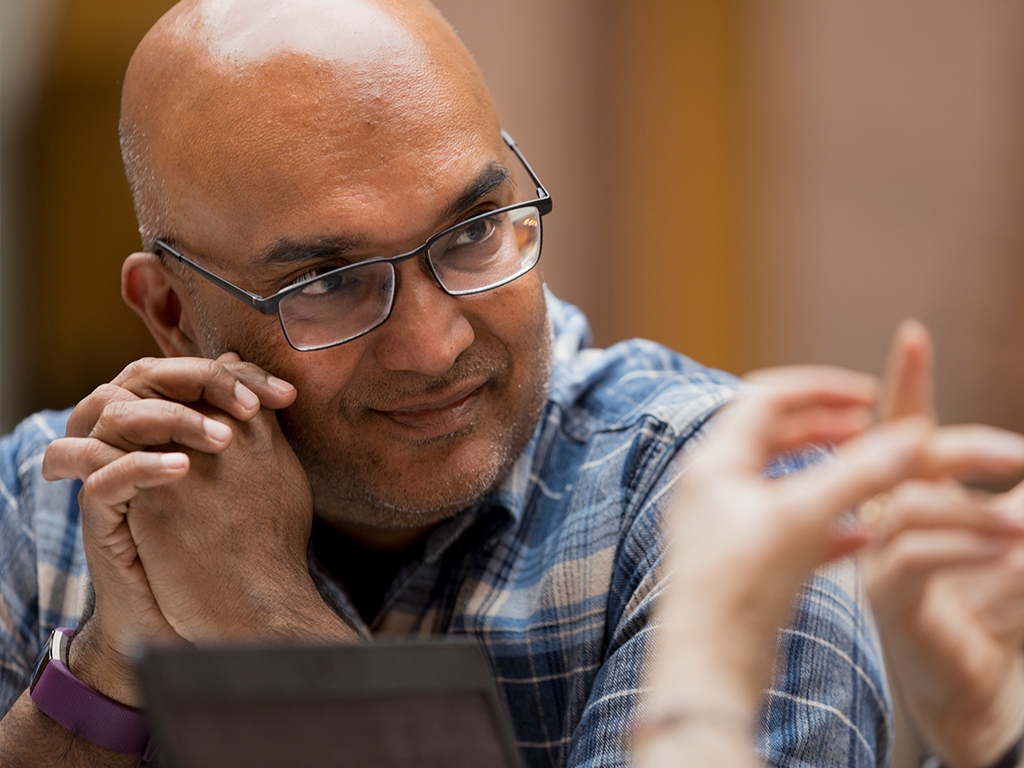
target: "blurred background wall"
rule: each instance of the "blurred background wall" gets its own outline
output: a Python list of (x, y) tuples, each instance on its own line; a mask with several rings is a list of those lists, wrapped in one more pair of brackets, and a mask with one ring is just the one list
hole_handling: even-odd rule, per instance
[[(937, 336), (939, 409), (946, 421), (975, 420), (1024, 429), (1024, 5), (998, 0), (563, 0), (438, 0), (473, 52), (492, 87), (504, 121), (555, 196), (541, 266), (553, 290), (587, 310), (600, 346), (635, 334), (660, 340), (710, 364), (738, 372), (769, 364), (821, 361), (880, 371), (893, 325), (909, 314), (925, 320)], [(129, 197), (120, 166), (116, 130), (120, 77), (137, 40), (170, 3), (163, 0), (5, 0), (2, 8), (2, 222), (0, 251), (0, 419), (4, 432), (39, 407), (67, 407), (133, 359), (157, 350), (119, 295), (119, 263), (139, 244)]]

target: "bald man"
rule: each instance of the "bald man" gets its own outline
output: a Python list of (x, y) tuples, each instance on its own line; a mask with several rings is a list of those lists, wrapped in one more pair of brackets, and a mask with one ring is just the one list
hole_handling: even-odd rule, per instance
[[(704, 422), (735, 390), (733, 379), (648, 342), (626, 342), (606, 351), (586, 350), (589, 333), (582, 315), (545, 292), (537, 263), (550, 196), (511, 138), (502, 133), (485, 84), (471, 57), (435, 9), (420, 1), (187, 2), (172, 9), (141, 42), (125, 77), (120, 136), (144, 246), (124, 262), (122, 294), (148, 327), (167, 358), (138, 361), (67, 413), (36, 415), (3, 445), (3, 481), (0, 705), (4, 754), (25, 764), (135, 764), (149, 748), (129, 656), (140, 643), (258, 640), (365, 642), (378, 635), (465, 635), (477, 640), (492, 661), (528, 766), (628, 764), (627, 734), (647, 659), (651, 603), (664, 584), (660, 517), (682, 458), (699, 439)], [(760, 746), (773, 764), (883, 765), (892, 729), (881, 659), (852, 564), (843, 563), (815, 576), (780, 642), (780, 670), (762, 705)], [(97, 708), (64, 706), (86, 688), (103, 694)]]

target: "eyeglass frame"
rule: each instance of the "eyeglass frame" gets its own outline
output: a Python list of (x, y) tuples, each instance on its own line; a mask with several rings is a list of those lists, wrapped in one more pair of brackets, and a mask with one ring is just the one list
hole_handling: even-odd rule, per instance
[(463, 291), (451, 291), (444, 286), (429, 256), (429, 248), (450, 233), (475, 221), (526, 207), (536, 207), (541, 218), (552, 211), (552, 201), (550, 195), (509, 133), (501, 129), (502, 139), (523, 165), (536, 188), (538, 198), (517, 203), (469, 217), (429, 237), (422, 245), (408, 252), (394, 256), (373, 258), (345, 265), (288, 286), (269, 296), (263, 297), (240, 287), (193, 261), (159, 237), (154, 243), (156, 254), (166, 253), (187, 266), (212, 283), (252, 308), (265, 315), (276, 314), (287, 342), (298, 351), (315, 351), (341, 345), (364, 336), (384, 324), (392, 314), (397, 294), (397, 284), (391, 298), (387, 314), (378, 322), (362, 332), (344, 340), (310, 348), (298, 348), (290, 339), (279, 309), (280, 304), (283, 299), (315, 282), (343, 271), (372, 264), (387, 263), (394, 266), (424, 253), (432, 276), (442, 291), (451, 296), (461, 296), (483, 293), (508, 284), (531, 271), (539, 260), (543, 239), (543, 229), (541, 225), (537, 258), (531, 266), (487, 287)]

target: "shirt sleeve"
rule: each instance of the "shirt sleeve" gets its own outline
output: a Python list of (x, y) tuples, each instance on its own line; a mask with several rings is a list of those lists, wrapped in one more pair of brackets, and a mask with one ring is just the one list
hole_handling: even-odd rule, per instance
[(893, 730), (892, 709), (880, 644), (864, 591), (859, 569), (853, 558), (844, 558), (814, 573), (802, 589), (791, 624), (779, 632), (777, 654), (781, 664), (773, 684), (764, 694), (759, 722), (759, 751), (769, 766), (855, 766), (859, 768), (882, 768), (890, 762)]
[(666, 482), (638, 514), (620, 548), (609, 595), (608, 626), (611, 630), (606, 654), (573, 737), (567, 765), (579, 768), (631, 765), (630, 728), (644, 702), (644, 685), (649, 651), (657, 639), (652, 617), (656, 598), (664, 583), (662, 566), (664, 545), (660, 522), (663, 503), (667, 501), (670, 482)]
[[(866, 599), (858, 567), (850, 557), (818, 570), (802, 587), (791, 623), (779, 633), (775, 650), (778, 659), (775, 679), (763, 695), (755, 739), (756, 750), (769, 766), (879, 768), (889, 765), (892, 737), (892, 709), (877, 632)], [(661, 534), (662, 514), (682, 463), (677, 459), (670, 465), (643, 504), (630, 527), (619, 554), (609, 604), (610, 635), (606, 655), (577, 728), (567, 764), (571, 766), (630, 766), (629, 737), (631, 723), (643, 715), (646, 662), (659, 637), (653, 618), (654, 602), (670, 580), (663, 567), (664, 540)], [(796, 460), (770, 474), (794, 470), (807, 461)]]
[(46, 447), (52, 439), (63, 435), (67, 413), (46, 413), (35, 415), (21, 424), (16, 431), (0, 440), (0, 716), (6, 713), (28, 685), (32, 667), (50, 630), (59, 626), (75, 625), (87, 583), (77, 501), (79, 483), (70, 481), (46, 482), (41, 478), (41, 466)]
[(630, 745), (632, 724), (642, 717), (646, 698), (644, 689), (648, 659), (660, 636), (655, 625), (654, 610), (658, 597), (668, 583), (664, 566), (665, 539), (662, 522), (675, 485), (681, 475), (687, 454), (702, 440), (696, 435), (683, 442), (670, 431), (655, 429), (651, 434), (657, 436), (627, 464), (625, 487), (633, 490), (627, 499), (620, 545), (617, 552), (608, 595), (605, 656), (574, 734), (567, 764), (576, 768), (604, 766), (629, 766), (633, 764)]

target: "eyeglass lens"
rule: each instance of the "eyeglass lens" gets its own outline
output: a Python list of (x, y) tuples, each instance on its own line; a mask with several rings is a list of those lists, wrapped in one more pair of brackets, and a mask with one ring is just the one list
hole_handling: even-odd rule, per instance
[[(395, 266), (388, 261), (352, 265), (323, 274), (281, 299), (279, 310), (282, 326), (292, 345), (299, 349), (317, 349), (353, 339), (383, 323), (390, 314), (396, 287)], [(541, 244), (541, 218), (537, 207), (523, 206), (512, 210), (474, 217), (433, 242), (427, 251), (427, 259), (437, 280), (448, 294), (461, 295), (482, 292), (505, 284), (527, 272), (538, 262)]]

